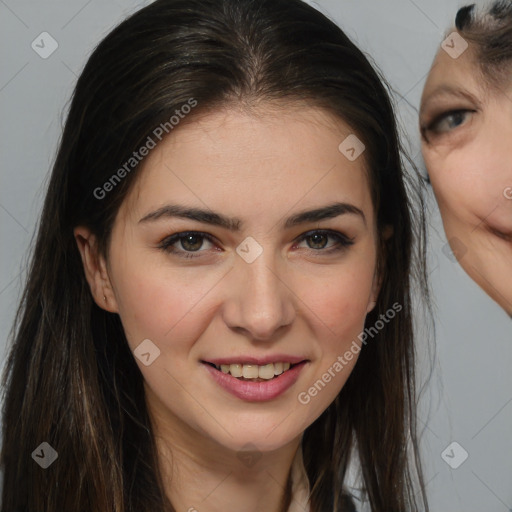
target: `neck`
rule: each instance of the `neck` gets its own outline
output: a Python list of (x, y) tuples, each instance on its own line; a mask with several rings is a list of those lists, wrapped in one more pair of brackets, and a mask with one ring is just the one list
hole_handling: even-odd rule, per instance
[(289, 443), (275, 450), (262, 453), (256, 450), (239, 451), (230, 449), (194, 430), (177, 419), (170, 424), (154, 418), (153, 422), (160, 469), (166, 495), (176, 511), (199, 512), (224, 512), (233, 508), (240, 512), (286, 512), (289, 506), (291, 469), (294, 458), (300, 446), (301, 437), (294, 439)]

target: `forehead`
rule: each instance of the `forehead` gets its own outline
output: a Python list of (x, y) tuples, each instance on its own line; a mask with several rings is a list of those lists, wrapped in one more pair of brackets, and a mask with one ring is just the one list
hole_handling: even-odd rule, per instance
[(210, 113), (184, 124), (155, 148), (147, 158), (126, 203), (126, 209), (134, 214), (153, 205), (164, 204), (173, 196), (180, 196), (182, 200), (194, 203), (199, 199), (209, 205), (242, 206), (249, 217), (249, 204), (256, 204), (255, 213), (259, 215), (261, 209), (290, 208), (296, 200), (318, 202), (319, 197), (326, 201), (339, 199), (355, 201), (360, 207), (366, 207), (371, 217), (373, 212), (364, 153), (353, 162), (342, 154), (339, 145), (352, 131), (349, 125), (319, 109), (305, 107), (301, 109), (288, 109), (277, 112), (264, 111), (255, 116), (230, 109)]
[(454, 60), (444, 49), (440, 48), (435, 58), (431, 68), (423, 91), (422, 100), (422, 105), (429, 100), (432, 95), (443, 94), (448, 93), (450, 88), (455, 90), (459, 89), (475, 95), (483, 93), (483, 80), (478, 62), (476, 56), (474, 47), (471, 43), (467, 50)]

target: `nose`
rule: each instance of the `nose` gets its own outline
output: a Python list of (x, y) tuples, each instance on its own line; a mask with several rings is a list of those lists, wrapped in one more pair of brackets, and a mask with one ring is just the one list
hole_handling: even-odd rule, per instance
[(285, 283), (285, 277), (282, 271), (282, 265), (277, 265), (272, 261), (272, 257), (264, 257), (272, 251), (264, 251), (253, 263), (248, 263), (241, 258), (235, 263), (235, 269), (230, 273), (229, 280), (226, 284), (228, 291), (223, 310), (223, 317), (225, 322), (231, 329), (242, 332), (253, 340), (268, 341), (275, 338), (277, 331), (281, 331), (286, 326), (291, 325), (295, 316), (295, 304), (296, 298), (289, 283)]

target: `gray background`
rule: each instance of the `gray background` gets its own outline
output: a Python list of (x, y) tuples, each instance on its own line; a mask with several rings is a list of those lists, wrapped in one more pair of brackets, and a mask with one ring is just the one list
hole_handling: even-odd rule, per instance
[[(437, 209), (430, 196), (429, 239), (430, 276), (435, 300), (436, 346), (436, 365), (421, 402), (420, 423), (423, 427), (422, 448), (424, 453), (427, 488), (432, 510), (443, 512), (507, 512), (512, 510), (512, 352), (511, 321), (465, 274), (443, 251), (446, 241)], [(128, 14), (148, 3), (135, 0), (70, 0), (66, 1), (0, 0), (0, 44), (1, 60), (0, 85), (1, 131), (0, 244), (0, 355), (4, 354), (24, 275), (23, 268), (44, 195), (44, 188), (60, 134), (63, 118), (75, 81), (92, 49), (111, 28)], [(372, 57), (396, 92), (395, 99), (410, 153), (420, 163), (416, 111), (424, 82), (433, 57), (454, 19), (457, 7), (465, 4), (454, 0), (362, 0), (325, 0), (311, 3), (335, 20), (360, 47)], [(32, 41), (43, 31), (49, 32), (60, 46), (48, 59), (42, 59), (31, 47)], [(467, 460), (453, 470), (440, 455), (454, 440), (469, 453)], [(420, 352), (427, 362), (426, 344), (420, 339)], [(450, 455), (456, 462), (461, 452), (457, 447)]]

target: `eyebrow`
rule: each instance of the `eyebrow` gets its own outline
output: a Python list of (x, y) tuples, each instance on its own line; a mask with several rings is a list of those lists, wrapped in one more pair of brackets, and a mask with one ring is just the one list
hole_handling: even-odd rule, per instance
[(426, 98), (422, 103), (420, 107), (420, 116), (422, 116), (426, 108), (430, 102), (438, 96), (450, 96), (465, 99), (478, 104), (478, 100), (471, 94), (467, 91), (462, 88), (445, 84), (441, 84), (434, 89)]
[[(139, 223), (154, 221), (164, 218), (171, 218), (175, 217), (193, 220), (215, 226), (221, 227), (231, 231), (237, 232), (241, 230), (243, 226), (243, 221), (235, 217), (228, 217), (214, 211), (179, 205), (175, 205), (169, 204), (149, 213), (139, 220)], [(352, 214), (361, 217), (366, 225), (366, 219), (363, 211), (359, 208), (351, 204), (342, 202), (334, 202), (334, 203), (318, 208), (297, 213), (287, 218), (284, 224), (284, 228), (290, 228), (304, 223), (315, 222), (325, 219), (332, 218), (346, 214)]]

